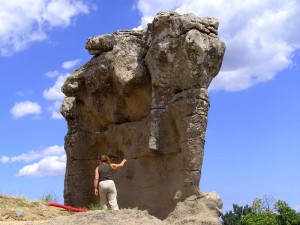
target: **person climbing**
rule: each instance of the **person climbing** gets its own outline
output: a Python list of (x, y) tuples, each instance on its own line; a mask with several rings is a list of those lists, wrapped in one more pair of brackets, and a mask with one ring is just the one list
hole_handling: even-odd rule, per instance
[(103, 207), (103, 209), (107, 209), (109, 207), (113, 210), (119, 210), (118, 204), (117, 201), (117, 192), (115, 184), (113, 179), (113, 175), (112, 170), (118, 169), (124, 167), (125, 164), (127, 160), (123, 159), (121, 163), (117, 164), (112, 163), (107, 155), (100, 155), (102, 156), (98, 157), (99, 162), (99, 166), (97, 166), (95, 170), (94, 185), (94, 192), (96, 196), (100, 196), (100, 203)]

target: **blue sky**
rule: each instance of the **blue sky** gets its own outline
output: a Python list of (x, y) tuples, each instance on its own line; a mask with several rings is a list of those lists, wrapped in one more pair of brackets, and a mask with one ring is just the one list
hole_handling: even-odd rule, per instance
[(241, 205), (250, 204), (254, 198), (268, 195), (278, 200), (285, 200), (292, 207), (300, 211), (300, 80), (300, 34), (298, 30), (300, 23), (300, 2), (296, 0), (243, 0), (213, 0), (138, 0), (134, 1), (124, 0), (1, 0), (0, 5), (0, 35), (1, 101), (0, 114), (1, 118), (0, 135), (0, 193), (11, 195), (21, 195), (31, 199), (39, 199), (47, 193), (53, 193), (58, 196), (58, 201), (63, 202), (63, 185), (66, 155), (63, 147), (67, 126), (65, 121), (59, 113), (59, 108), (64, 96), (59, 90), (67, 75), (92, 58), (85, 49), (85, 41), (90, 37), (122, 29), (145, 28), (159, 10), (174, 10), (182, 14), (191, 12), (201, 17), (208, 16), (216, 17), (220, 20), (219, 33), (220, 39), (225, 42), (227, 47), (221, 71), (210, 87), (209, 93), (211, 102), (206, 140), (204, 162), (200, 187), (202, 191), (217, 191), (224, 201), (224, 211), (230, 210), (233, 202)]

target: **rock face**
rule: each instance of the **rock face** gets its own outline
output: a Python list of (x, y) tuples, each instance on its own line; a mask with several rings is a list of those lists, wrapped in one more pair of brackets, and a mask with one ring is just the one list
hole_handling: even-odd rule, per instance
[[(209, 103), (207, 89), (211, 81), (218, 73), (222, 63), (225, 46), (217, 37), (218, 21), (212, 18), (199, 18), (192, 14), (181, 15), (168, 11), (159, 13), (145, 31), (132, 31), (124, 30), (91, 38), (86, 42), (86, 48), (94, 57), (87, 63), (69, 76), (62, 88), (66, 96), (60, 111), (68, 122), (68, 133), (65, 138), (65, 147), (67, 154), (67, 163), (64, 194), (65, 204), (81, 207), (100, 201), (93, 195), (93, 182), (94, 170), (97, 165), (96, 157), (101, 154), (108, 154), (114, 162), (119, 162), (125, 157), (128, 161), (124, 169), (115, 172), (115, 180), (118, 192), (118, 203), (121, 208), (140, 208), (161, 219), (176, 217), (176, 212), (182, 212), (183, 208), (206, 209), (206, 214), (218, 219), (218, 211), (222, 206), (221, 201), (209, 200), (199, 190)], [(218, 222), (200, 223), (203, 224), (218, 224)]]

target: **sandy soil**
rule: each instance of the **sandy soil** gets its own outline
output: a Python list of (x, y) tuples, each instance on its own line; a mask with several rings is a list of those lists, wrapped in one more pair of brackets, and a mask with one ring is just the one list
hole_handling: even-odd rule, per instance
[(116, 211), (107, 210), (98, 210), (86, 212), (74, 212), (59, 208), (50, 206), (47, 205), (47, 202), (41, 201), (30, 201), (24, 198), (4, 196), (0, 194), (0, 225), (76, 225), (117, 225), (121, 224), (136, 225), (165, 225), (165, 223), (154, 217), (149, 215), (146, 211), (142, 211), (135, 209), (124, 209)]
[(61, 216), (65, 216), (72, 215), (75, 213), (64, 209), (48, 206), (46, 201), (30, 201), (24, 198), (20, 197), (15, 197), (5, 196), (0, 194), (0, 224), (22, 224), (20, 223), (15, 223), (18, 221), (22, 221), (23, 224), (30, 224), (29, 222), (25, 223), (27, 221), (43, 221), (55, 218)]

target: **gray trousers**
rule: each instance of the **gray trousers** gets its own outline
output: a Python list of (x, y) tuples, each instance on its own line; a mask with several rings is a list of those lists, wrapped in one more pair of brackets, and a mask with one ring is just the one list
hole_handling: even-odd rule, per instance
[(107, 180), (105, 181), (101, 181), (99, 184), (100, 203), (103, 207), (103, 209), (107, 209), (109, 207), (113, 210), (119, 210), (118, 204), (117, 201), (117, 192), (115, 184), (113, 180)]

